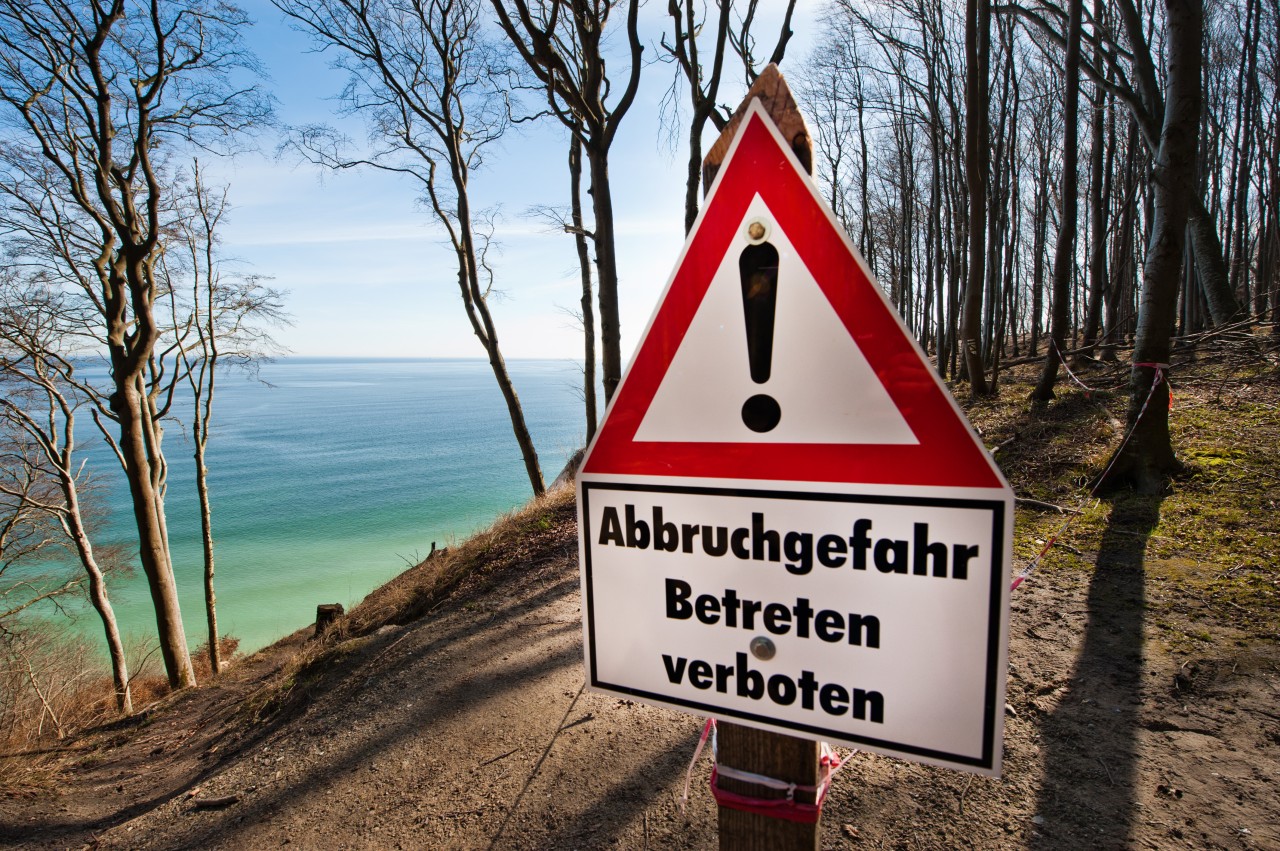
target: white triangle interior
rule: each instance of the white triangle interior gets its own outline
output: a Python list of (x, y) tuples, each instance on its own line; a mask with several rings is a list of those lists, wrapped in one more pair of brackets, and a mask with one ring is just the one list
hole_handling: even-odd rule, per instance
[[(919, 443), (881, 382), (759, 194), (752, 201), (635, 435), (636, 441), (659, 442), (846, 444), (915, 444)], [(756, 385), (750, 374), (738, 258), (748, 245), (747, 224), (758, 218), (769, 223), (768, 241), (779, 251), (779, 271), (770, 380)], [(755, 394), (768, 394), (779, 403), (782, 418), (774, 429), (760, 434), (742, 423), (742, 403)]]

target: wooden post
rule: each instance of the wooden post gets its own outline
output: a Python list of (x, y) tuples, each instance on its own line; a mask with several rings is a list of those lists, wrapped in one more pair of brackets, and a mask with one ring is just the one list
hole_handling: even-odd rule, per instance
[[(718, 727), (718, 760), (721, 765), (804, 786), (816, 786), (819, 766), (819, 746), (816, 742), (722, 722)], [(763, 71), (703, 161), (704, 194), (708, 190), (739, 127), (751, 100), (757, 98), (807, 171), (812, 174), (813, 153), (812, 141), (792, 94), (776, 65), (770, 64)], [(797, 823), (720, 806), (718, 815), (719, 849), (728, 851), (817, 851), (820, 825)], [(717, 784), (723, 790), (764, 799), (785, 797), (785, 793), (756, 784), (720, 777)], [(796, 802), (813, 804), (813, 794), (797, 793)]]

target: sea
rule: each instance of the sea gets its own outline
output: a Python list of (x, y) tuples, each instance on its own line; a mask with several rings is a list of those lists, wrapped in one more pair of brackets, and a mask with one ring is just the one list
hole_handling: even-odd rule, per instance
[[(207, 458), (215, 544), (215, 584), (220, 633), (240, 639), (239, 652), (254, 651), (314, 621), (317, 603), (340, 603), (349, 608), (374, 589), (427, 556), (433, 546), (451, 546), (533, 496), (502, 396), (488, 361), (467, 359), (354, 359), (290, 357), (263, 364), (256, 377), (232, 370), (219, 375)], [(580, 364), (565, 360), (511, 360), (508, 364), (548, 485), (585, 439)], [(205, 641), (202, 552), (194, 473), (194, 446), (179, 421), (167, 423), (163, 446), (170, 467), (166, 509), (175, 573), (188, 640), (192, 648)], [(136, 532), (121, 471), (93, 426), (78, 422), (77, 431), (100, 491), (95, 495), (106, 516), (97, 536), (100, 543), (119, 543), (136, 563)], [(138, 568), (109, 580), (109, 594), (127, 642), (137, 647), (155, 643), (155, 615), (142, 571)], [(87, 605), (70, 607), (75, 630), (101, 643), (101, 622)]]

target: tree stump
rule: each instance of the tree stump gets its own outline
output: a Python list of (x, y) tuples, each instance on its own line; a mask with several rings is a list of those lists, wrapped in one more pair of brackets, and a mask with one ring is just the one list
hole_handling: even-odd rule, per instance
[(343, 604), (333, 603), (335, 604), (321, 604), (317, 606), (317, 611), (313, 638), (319, 638), (334, 623), (346, 613)]

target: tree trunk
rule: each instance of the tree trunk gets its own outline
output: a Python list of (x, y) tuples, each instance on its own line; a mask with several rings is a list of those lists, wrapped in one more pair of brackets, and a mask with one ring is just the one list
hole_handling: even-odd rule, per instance
[(1195, 184), (1198, 134), (1201, 105), (1201, 51), (1204, 15), (1202, 0), (1165, 0), (1168, 22), (1167, 93), (1163, 125), (1152, 175), (1153, 211), (1152, 230), (1143, 271), (1143, 283), (1129, 388), (1128, 441), (1121, 446), (1102, 484), (1110, 488), (1128, 482), (1144, 493), (1159, 493), (1167, 476), (1182, 469), (1173, 451), (1169, 430), (1169, 398), (1168, 365), (1186, 228), (1191, 206), (1196, 202)]
[[(1023, 206), (1015, 201), (1012, 206), (1013, 220), (1010, 226), (1010, 243), (1005, 254), (1005, 265), (1002, 288), (1002, 299), (1005, 306), (1002, 312), (1001, 326), (999, 336), (1001, 357), (1004, 353), (1004, 341), (1008, 338), (1011, 342), (1012, 351), (1011, 356), (1016, 359), (1019, 355), (1017, 327), (1018, 317), (1016, 292), (1017, 288), (1017, 260), (1021, 247)], [(1015, 163), (1011, 168), (1011, 199), (1021, 198), (1021, 167)]]
[(986, 203), (988, 162), (987, 147), (988, 72), (990, 31), (990, 0), (967, 0), (965, 40), (966, 68), (965, 98), (967, 117), (965, 124), (965, 165), (969, 200), (968, 266), (960, 329), (960, 346), (972, 397), (989, 394), (981, 352), (981, 325), (985, 270)]
[[(546, 490), (537, 454), (523, 414), (522, 407), (495, 338), (491, 338), (493, 344), (488, 347), (489, 361), (507, 406), (515, 437), (520, 448), (526, 470), (534, 495), (539, 496)], [(487, 307), (483, 310), (487, 316)]]
[[(1107, 146), (1104, 123), (1107, 117), (1105, 88), (1099, 83), (1094, 86), (1093, 122), (1091, 134), (1089, 203), (1091, 208), (1089, 258), (1090, 297), (1082, 337), (1082, 358), (1091, 357), (1101, 327), (1102, 311), (1108, 288), (1108, 270), (1106, 246), (1109, 206), (1108, 182), (1105, 151)], [(1103, 10), (1101, 0), (1094, 0), (1093, 11), (1095, 21), (1101, 20)], [(1100, 47), (1095, 53), (1095, 60), (1101, 64)]]
[(1053, 271), (1050, 340), (1040, 377), (1031, 395), (1033, 400), (1044, 402), (1054, 397), (1054, 389), (1065, 344), (1071, 283), (1075, 265), (1075, 244), (1077, 225), (1078, 167), (1078, 136), (1077, 127), (1079, 96), (1079, 74), (1081, 43), (1082, 0), (1071, 0), (1068, 12), (1069, 17), (1065, 65), (1065, 85), (1063, 118), (1064, 136), (1062, 159), (1063, 167), (1061, 200), (1062, 208), (1061, 226), (1058, 234)]
[[(221, 669), (221, 658), (216, 610), (214, 544), (212, 532), (211, 509), (207, 477), (208, 469), (205, 463), (205, 454), (207, 439), (207, 418), (204, 425), (195, 436), (195, 452), (196, 480), (200, 515), (204, 570), (203, 574), (206, 621), (208, 638), (208, 655), (212, 676), (217, 676)], [(211, 401), (213, 386), (211, 374), (207, 392)]]
[[(457, 141), (462, 136), (460, 126), (455, 135), (449, 137), (448, 163), (451, 181), (456, 194), (456, 214), (457, 229), (453, 238), (460, 292), (473, 331), (486, 351), (494, 375), (507, 407), (510, 421), (534, 496), (539, 496), (546, 490), (536, 450), (524, 416), (522, 407), (503, 358), (495, 325), (487, 301), (487, 291), (480, 283), (481, 257), (475, 238), (469, 200), (467, 161)], [(450, 217), (442, 212), (437, 198), (433, 195), (433, 202), (439, 219), (447, 222)]]
[(1189, 210), (1189, 225), (1192, 251), (1196, 267), (1196, 272), (1209, 308), (1210, 315), (1215, 325), (1227, 324), (1243, 318), (1244, 313), (1231, 287), (1230, 278), (1214, 218), (1204, 205), (1203, 200), (1198, 193), (1191, 198)]
[[(985, 172), (988, 182), (988, 229), (985, 268), (985, 298), (982, 351), (984, 364), (990, 371), (989, 393), (996, 393), (998, 387), (1003, 309), (1001, 279), (1006, 249), (1005, 241), (1009, 226), (1009, 200), (1010, 168), (993, 170), (988, 167)], [(1013, 101), (1011, 114), (1010, 87), (1014, 66), (1012, 51), (1013, 25), (998, 26), (1003, 61), (1000, 75), (1000, 91), (997, 98), (998, 120), (992, 145), (995, 161), (1002, 164), (1007, 162), (1006, 152), (1016, 150), (1017, 102)]]
[[(1277, 212), (1275, 199), (1280, 198), (1280, 132), (1273, 132), (1269, 157), (1270, 182), (1268, 192), (1260, 194), (1259, 204), (1266, 210), (1261, 217), (1267, 223), (1258, 250), (1258, 271), (1265, 281), (1260, 281), (1259, 287), (1269, 291), (1273, 340), (1280, 340), (1280, 275), (1276, 272), (1280, 264), (1280, 216)], [(1269, 123), (1272, 128), (1280, 128), (1280, 98), (1274, 98)], [(1280, 49), (1273, 53), (1273, 79), (1280, 79)], [(1280, 44), (1280, 14), (1272, 16), (1275, 27), (1275, 44)]]
[[(1259, 193), (1259, 219), (1261, 223), (1257, 251), (1257, 291), (1263, 300), (1258, 307), (1259, 315), (1264, 317), (1269, 298), (1273, 338), (1280, 339), (1280, 276), (1276, 273), (1280, 264), (1280, 222), (1274, 201), (1280, 194), (1280, 133), (1273, 134), (1271, 150), (1267, 167), (1270, 173), (1268, 193)], [(1272, 126), (1280, 126), (1280, 101), (1273, 105)], [(1277, 16), (1277, 28), (1280, 29), (1280, 16)], [(1276, 62), (1280, 65), (1280, 54)]]
[(1042, 152), (1038, 158), (1037, 185), (1033, 206), (1032, 287), (1032, 307), (1029, 355), (1034, 356), (1038, 354), (1039, 344), (1043, 328), (1045, 273), (1045, 254), (1047, 246), (1048, 211), (1048, 156)]
[(160, 496), (155, 487), (156, 463), (149, 449), (155, 445), (156, 434), (146, 434), (149, 421), (142, 408), (149, 403), (139, 390), (141, 376), (139, 371), (126, 372), (123, 365), (117, 365), (114, 375), (120, 436), (119, 447), (125, 463), (132, 505), (139, 538), (139, 556), (148, 584), (157, 620), (158, 639), (170, 686), (177, 689), (195, 685), (179, 604), (162, 514), (159, 510)]
[[(477, 336), (486, 350), (491, 367), (507, 407), (514, 435), (521, 452), (528, 479), (535, 497), (540, 495), (546, 490), (536, 450), (523, 413), (522, 407), (503, 358), (492, 318), (475, 276), (476, 272), (474, 248), (467, 251), (470, 269), (459, 268), (460, 284), (465, 291), (470, 286), (472, 297), (466, 303)], [(464, 229), (469, 231), (469, 227), (464, 224)]]
[(1135, 121), (1130, 117), (1126, 147), (1120, 220), (1113, 252), (1113, 269), (1109, 294), (1106, 303), (1104, 333), (1100, 350), (1100, 359), (1107, 362), (1117, 362), (1116, 348), (1122, 337), (1120, 310), (1122, 294), (1130, 290), (1130, 284), (1134, 275), (1136, 196), (1138, 189), (1137, 164), (1139, 153), (1139, 130)]
[[(948, 227), (944, 228), (948, 250), (948, 265), (947, 288), (948, 312), (947, 323), (949, 375), (955, 380), (960, 374), (964, 365), (960, 356), (961, 300), (961, 284), (967, 274), (968, 210), (964, 202), (967, 191), (963, 160), (965, 145), (951, 144), (949, 156), (944, 160)], [(951, 126), (950, 139), (960, 139), (965, 131), (961, 121), (961, 110), (953, 108), (950, 112)], [(948, 102), (954, 104), (954, 83), (948, 79)]]
[(618, 298), (618, 282), (613, 213), (609, 178), (607, 149), (596, 145), (587, 149), (595, 223), (594, 229), (596, 246), (603, 382), (606, 404), (611, 400), (621, 378), (622, 366), (620, 346), (620, 318)]
[[(1245, 0), (1246, 14), (1241, 61), (1237, 79), (1236, 104), (1237, 117), (1233, 147), (1233, 158), (1238, 157), (1238, 164), (1233, 170), (1232, 191), (1234, 228), (1227, 228), (1228, 239), (1232, 242), (1230, 253), (1230, 287), (1232, 292), (1240, 294), (1246, 310), (1250, 302), (1250, 291), (1248, 252), (1248, 208), (1255, 141), (1254, 134), (1255, 103), (1258, 89), (1256, 61), (1260, 27), (1259, 15), (1255, 0)], [(1256, 302), (1257, 294), (1256, 288), (1253, 295)]]
[(63, 520), (67, 533), (89, 578), (89, 598), (102, 623), (112, 667), (112, 675), (117, 711), (124, 715), (132, 715), (133, 709), (126, 656), (118, 626), (108, 595), (104, 576), (97, 561), (81, 515), (77, 485), (71, 474), (70, 453), (66, 453), (57, 467), (60, 486), (67, 507)]
[(865, 100), (863, 92), (861, 69), (856, 72), (857, 99), (856, 104), (860, 156), (859, 167), (859, 186), (861, 206), (859, 242), (859, 251), (870, 268), (875, 272), (874, 249), (868, 224), (869, 216), (869, 175), (868, 146), (865, 122)]
[(940, 118), (938, 104), (938, 83), (933, 62), (928, 64), (928, 102), (930, 106), (929, 136), (930, 142), (930, 201), (928, 211), (927, 271), (928, 279), (926, 285), (934, 295), (935, 315), (934, 345), (937, 370), (942, 377), (947, 375), (946, 353), (945, 349), (946, 327), (945, 319), (946, 299), (944, 293), (944, 251), (941, 236), (942, 225), (943, 187), (942, 165), (945, 154), (941, 140)]
[[(1240, 316), (1239, 305), (1230, 288), (1229, 276), (1213, 216), (1206, 207), (1197, 185), (1190, 200), (1189, 216), (1191, 228), (1190, 239), (1198, 275), (1215, 324), (1229, 323)], [(1125, 30), (1131, 44), (1141, 46), (1133, 51), (1136, 88), (1148, 116), (1135, 111), (1135, 118), (1140, 120), (1143, 137), (1156, 160), (1160, 157), (1159, 149), (1164, 146), (1170, 111), (1166, 101), (1163, 107), (1164, 123), (1157, 137), (1155, 121), (1160, 112), (1160, 95), (1154, 67), (1140, 12), (1131, 0), (1125, 0), (1118, 5)], [(1199, 127), (1199, 107), (1197, 103), (1197, 132)], [(1202, 3), (1197, 14), (1203, 18)], [(1203, 19), (1198, 27), (1203, 33)]]
[(571, 224), (573, 228), (582, 286), (582, 294), (580, 302), (584, 337), (584, 397), (586, 428), (585, 444), (589, 444), (593, 438), (598, 424), (596, 385), (595, 315), (590, 257), (583, 218), (581, 200), (582, 146), (577, 134), (571, 134), (569, 165), (571, 188)]
[(684, 227), (686, 236), (691, 230), (699, 212), (700, 185), (702, 169), (701, 137), (704, 121), (700, 121), (696, 107), (688, 132), (689, 155), (687, 165), (685, 208)]

